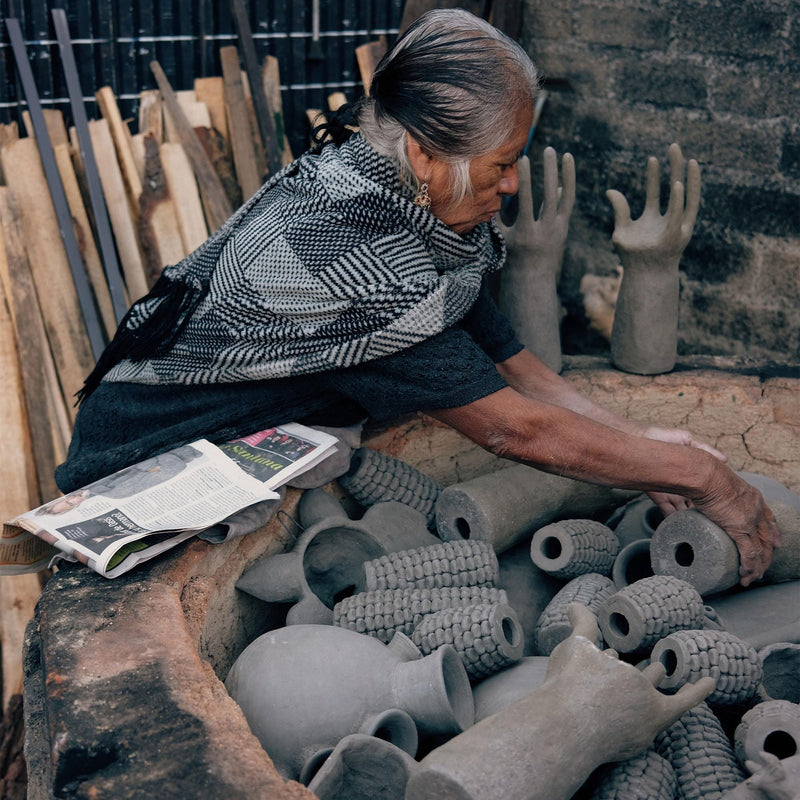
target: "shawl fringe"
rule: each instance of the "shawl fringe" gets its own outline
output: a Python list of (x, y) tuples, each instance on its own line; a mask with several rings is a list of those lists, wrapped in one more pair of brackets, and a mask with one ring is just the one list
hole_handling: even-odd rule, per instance
[[(198, 288), (179, 280), (172, 280), (167, 273), (162, 273), (148, 294), (136, 301), (124, 316), (113, 338), (102, 353), (93, 369), (76, 395), (76, 405), (82, 403), (97, 387), (108, 372), (123, 360), (138, 361), (161, 356), (169, 352), (197, 307), (209, 291), (208, 285)], [(134, 321), (142, 305), (149, 304), (153, 301), (160, 301), (149, 310), (146, 325), (137, 326)]]

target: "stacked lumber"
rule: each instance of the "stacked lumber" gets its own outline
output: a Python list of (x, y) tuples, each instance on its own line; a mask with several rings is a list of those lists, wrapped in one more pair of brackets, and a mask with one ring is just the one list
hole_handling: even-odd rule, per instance
[[(123, 120), (113, 90), (106, 85), (96, 90), (98, 118), (87, 121), (88, 148), (75, 126), (68, 128), (60, 111), (43, 110), (47, 143), (38, 141), (29, 112), (24, 112), (22, 131), (16, 123), (0, 126), (0, 375), (0, 413), (4, 432), (0, 440), (0, 522), (8, 520), (61, 494), (54, 480), (54, 468), (65, 458), (76, 414), (75, 396), (98, 356), (88, 334), (84, 308), (79, 301), (63, 235), (58, 222), (52, 182), (48, 183), (41, 147), (50, 146), (69, 213), (104, 345), (111, 339), (127, 306), (148, 292), (166, 265), (178, 262), (204, 242), (270, 174), (252, 100), (252, 88), (239, 63), (236, 47), (223, 48), (223, 76), (198, 78), (190, 91), (174, 91), (157, 61), (151, 65), (159, 89), (141, 92), (138, 120)], [(0, 576), (0, 641), (3, 710), (22, 689), (21, 651), (24, 632), (46, 574)], [(271, 145), (278, 155), (278, 169), (293, 159), (283, 127), (277, 59), (268, 55), (261, 70), (262, 88), (281, 141)], [(104, 215), (96, 214), (87, 155), (95, 166)], [(119, 262), (110, 264), (101, 256), (104, 229)], [(113, 271), (124, 295), (121, 306), (112, 302)]]

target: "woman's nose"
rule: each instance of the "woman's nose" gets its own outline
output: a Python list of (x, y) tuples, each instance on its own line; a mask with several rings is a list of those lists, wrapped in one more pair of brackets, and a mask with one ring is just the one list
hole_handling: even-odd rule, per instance
[(518, 167), (516, 163), (514, 166), (505, 171), (499, 182), (498, 193), (502, 195), (514, 195), (518, 192), (519, 182)]

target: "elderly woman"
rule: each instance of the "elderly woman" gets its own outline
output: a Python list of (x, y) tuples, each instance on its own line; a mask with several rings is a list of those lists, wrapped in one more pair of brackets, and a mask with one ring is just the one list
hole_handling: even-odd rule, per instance
[(580, 480), (649, 492), (667, 513), (690, 503), (726, 529), (741, 551), (743, 584), (763, 574), (780, 533), (759, 492), (734, 475), (717, 453), (684, 431), (657, 429), (619, 417), (587, 401), (520, 344), (491, 299), (486, 279), (503, 265), (506, 249), (493, 217), (518, 186), (517, 161), (527, 141), (537, 85), (536, 70), (522, 49), (490, 25), (461, 10), (426, 13), (390, 50), (375, 70), (369, 98), (361, 103), (357, 119), (337, 118), (328, 128), (334, 140), (302, 156), (263, 186), (216, 234), (182, 262), (166, 269), (151, 293), (134, 304), (86, 383), (67, 460), (57, 471), (58, 484), (66, 493), (118, 469), (201, 436), (218, 443), (290, 420), (336, 427), (367, 417), (382, 421), (420, 410), (452, 426), (497, 455)]

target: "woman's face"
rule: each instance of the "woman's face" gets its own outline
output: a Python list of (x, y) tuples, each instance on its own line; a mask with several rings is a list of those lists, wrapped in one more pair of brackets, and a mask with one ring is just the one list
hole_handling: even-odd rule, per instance
[(503, 198), (518, 193), (518, 173), (517, 162), (527, 142), (532, 119), (532, 109), (530, 105), (517, 112), (514, 129), (510, 137), (496, 149), (488, 154), (474, 159), (470, 164), (470, 176), (473, 187), (473, 194), (455, 205), (447, 203), (450, 181), (449, 166), (444, 162), (432, 159), (431, 177), (428, 181), (431, 200), (431, 211), (443, 222), (460, 234), (466, 233), (480, 223), (490, 220), (500, 209)]

